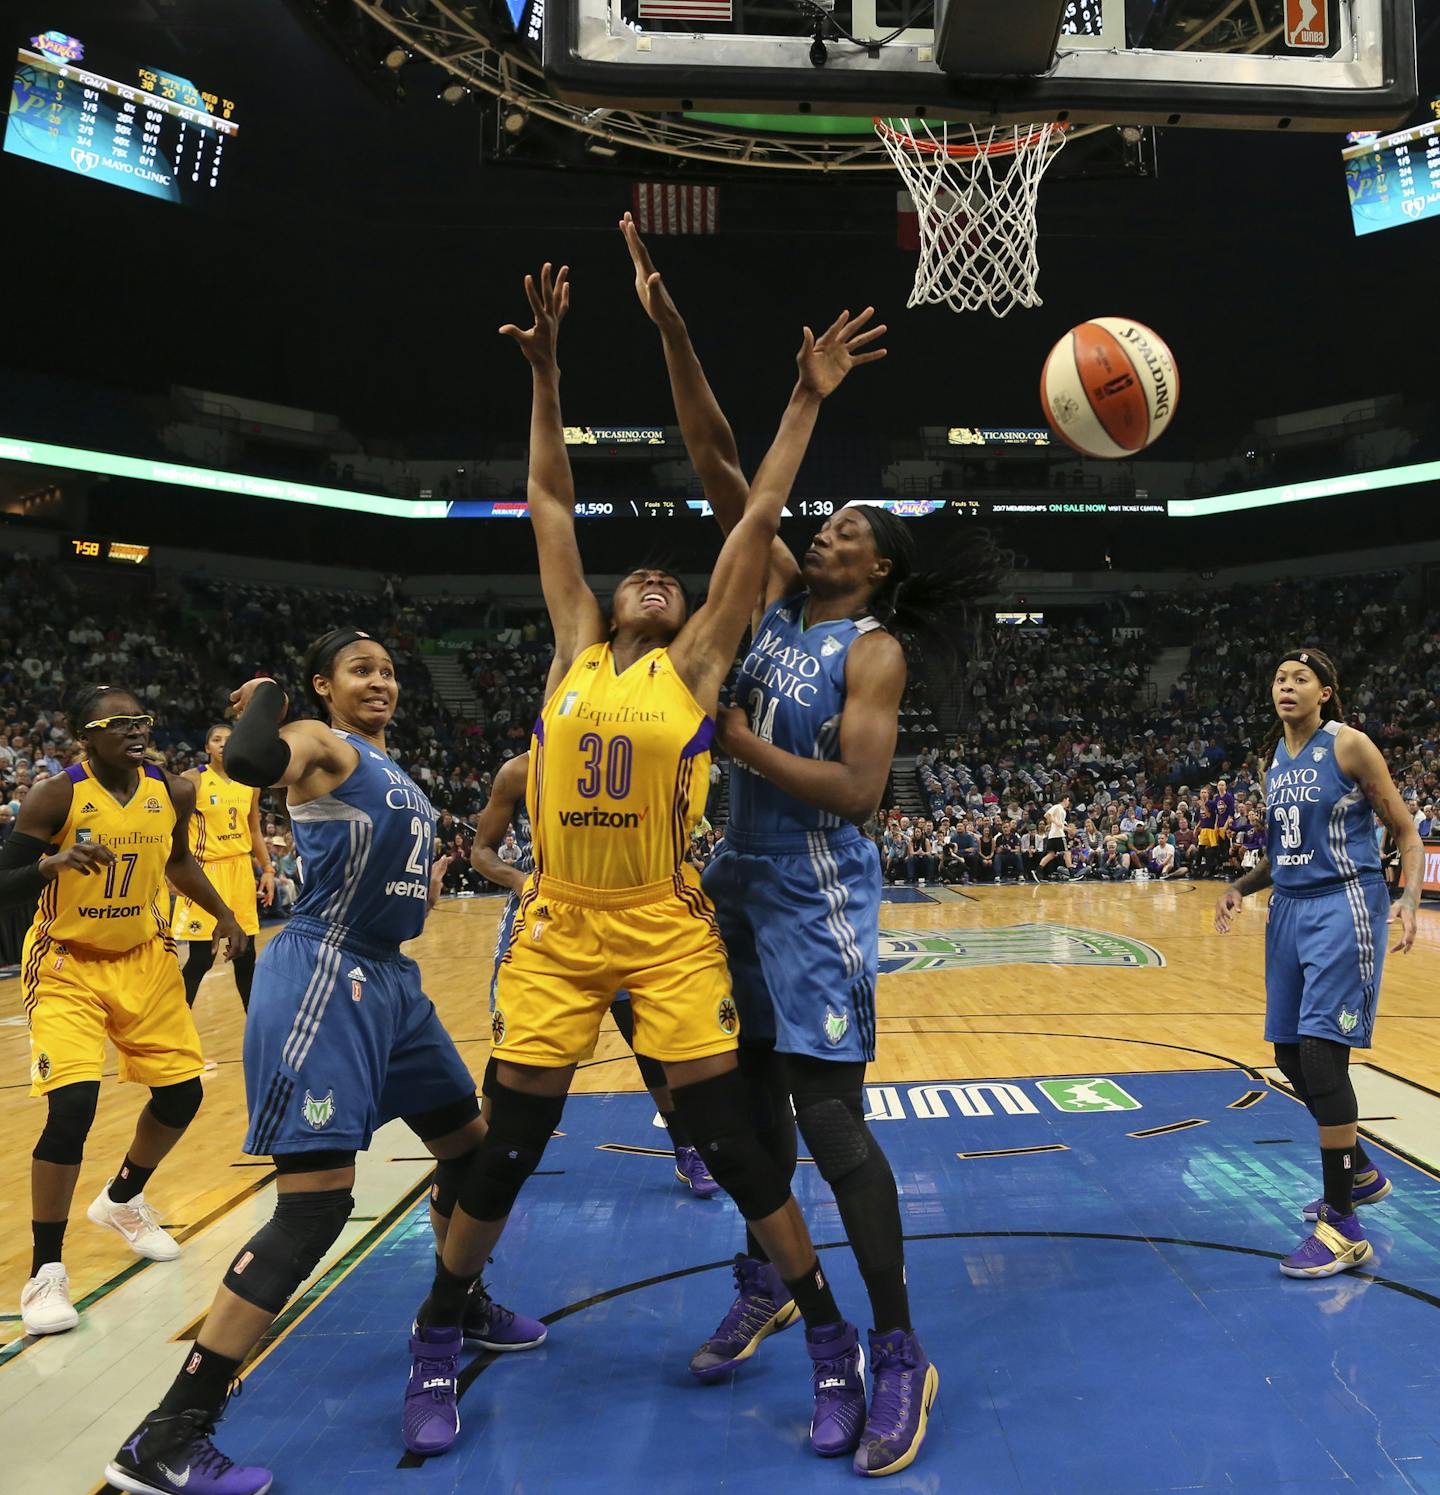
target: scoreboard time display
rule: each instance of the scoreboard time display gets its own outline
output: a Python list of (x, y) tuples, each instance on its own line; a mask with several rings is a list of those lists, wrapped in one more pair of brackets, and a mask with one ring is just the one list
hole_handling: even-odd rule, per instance
[(3, 147), (7, 153), (167, 201), (190, 205), (208, 197), (222, 181), (238, 134), (235, 101), (158, 68), (92, 63), (81, 40), (52, 30), (32, 38), (18, 50)]
[(69, 539), (69, 553), (72, 559), (83, 562), (113, 562), (131, 565), (144, 565), (149, 563), (151, 552), (149, 545), (90, 537), (78, 536)]

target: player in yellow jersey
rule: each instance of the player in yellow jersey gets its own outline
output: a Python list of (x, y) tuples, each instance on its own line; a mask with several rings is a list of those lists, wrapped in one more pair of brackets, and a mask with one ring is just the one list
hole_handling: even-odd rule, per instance
[[(260, 791), (229, 778), (224, 770), (224, 749), (233, 729), (226, 723), (211, 725), (205, 736), (206, 767), (186, 770), (181, 776), (195, 785), (196, 811), (190, 826), (191, 849), (210, 882), (252, 941), (259, 931), (255, 872), (259, 872), (258, 899), (268, 908), (276, 895), (274, 872), (260, 826), (259, 805)], [(173, 927), (180, 949), (186, 1003), (193, 1008), (200, 984), (214, 963), (214, 921), (207, 910), (182, 895), (174, 908)], [(242, 1007), (247, 1013), (255, 964), (253, 943), (231, 961)]]
[(211, 915), (231, 957), (245, 947), (246, 937), (188, 849), (188, 823), (194, 807), (193, 785), (145, 761), (151, 719), (130, 692), (107, 685), (78, 690), (66, 714), (86, 756), (33, 789), (0, 856), (0, 903), (35, 902), (37, 910), (22, 953), (22, 997), (30, 1031), (32, 1095), (47, 1097), (47, 1119), (32, 1157), (33, 1265), (21, 1299), (23, 1326), (32, 1334), (63, 1332), (78, 1323), (62, 1261), (62, 1244), (87, 1135), (95, 1115), (107, 1037), (119, 1053), (119, 1079), (149, 1085), (151, 1094), (120, 1169), (86, 1211), (91, 1221), (115, 1229), (137, 1254), (156, 1260), (172, 1260), (180, 1251), (143, 1197), (144, 1185), (192, 1120), (202, 1100), (200, 1043), (184, 994), (168, 922), (162, 912), (167, 880)]
[(761, 590), (781, 513), (824, 399), (854, 365), (883, 355), (862, 350), (885, 330), (843, 313), (818, 340), (805, 328), (796, 384), (777, 434), (715, 565), (706, 602), (692, 617), (684, 589), (668, 571), (643, 565), (622, 579), (606, 616), (586, 581), (574, 529), (574, 494), (561, 418), (555, 340), (569, 300), (568, 269), (547, 266), (525, 285), (535, 325), (500, 329), (520, 345), (534, 377), (528, 495), (543, 588), (556, 642), (543, 711), (534, 731), (526, 802), (531, 815), (534, 860), (500, 972), (493, 1026), (496, 1069), (490, 1126), (462, 1185), (432, 1290), (419, 1315), (406, 1427), (424, 1415), (432, 1425), (426, 1446), (440, 1452), (459, 1432), (455, 1401), (437, 1388), (453, 1381), (464, 1302), (560, 1118), (576, 1064), (590, 1052), (616, 989), (631, 992), (636, 1050), (662, 1063), (679, 1114), (716, 1181), (732, 1196), (789, 1289), (784, 1309), (755, 1338), (803, 1315), (816, 1370), (812, 1444), (824, 1453), (837, 1435), (832, 1421), (864, 1416), (864, 1395), (837, 1400), (833, 1367), (857, 1331), (842, 1318), (784, 1174), (759, 1142), (736, 1058), (739, 1023), (714, 913), (683, 853), (704, 806), (719, 690)]

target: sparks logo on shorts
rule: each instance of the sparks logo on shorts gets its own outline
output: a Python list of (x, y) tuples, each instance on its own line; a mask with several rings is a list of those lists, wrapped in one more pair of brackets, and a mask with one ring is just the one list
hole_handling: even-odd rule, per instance
[(147, 800), (145, 806), (148, 813), (159, 813), (161, 809), (160, 801), (155, 796), (150, 796)]
[(188, 921), (187, 930), (192, 933), (198, 933), (202, 927), (200, 918), (193, 917)]
[(363, 996), (363, 984), (367, 979), (361, 968), (355, 966), (347, 974), (351, 984), (351, 996), (353, 1002), (359, 1003)]
[(36, 1054), (32, 1067), (33, 1076), (37, 1080), (43, 1082), (48, 1080), (52, 1072), (52, 1061), (49, 1055), (43, 1051)]
[(832, 1046), (838, 1045), (843, 1039), (849, 1027), (849, 1021), (848, 1014), (835, 1014), (827, 1006), (824, 1019), (824, 1031), (827, 1042)]
[(332, 1088), (323, 1099), (316, 1100), (307, 1089), (305, 1093), (302, 1108), (305, 1121), (315, 1130), (322, 1130), (330, 1123), (335, 1113), (335, 1107)]
[(737, 1033), (739, 1026), (738, 1011), (732, 997), (728, 996), (722, 998), (717, 1008), (717, 1022), (720, 1029), (726, 1036), (733, 1036)]
[(1358, 1024), (1359, 1012), (1348, 1012), (1342, 1008), (1338, 1018), (1338, 1025), (1342, 1033), (1349, 1034), (1355, 1031)]
[(1134, 969), (1164, 967), (1165, 959), (1155, 947), (1129, 937), (1076, 926), (1036, 923), (989, 929), (921, 930), (884, 929), (880, 930), (878, 972), (889, 974), (969, 966), (1013, 963), (1126, 967)]
[(502, 1010), (496, 1008), (492, 1014), (492, 1041), (495, 1046), (503, 1044), (506, 1033), (506, 1021)]

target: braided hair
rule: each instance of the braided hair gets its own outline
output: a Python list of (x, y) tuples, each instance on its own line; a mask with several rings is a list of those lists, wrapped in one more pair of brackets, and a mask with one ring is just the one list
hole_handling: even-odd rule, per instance
[(870, 598), (869, 609), (878, 620), (897, 633), (917, 655), (938, 653), (953, 658), (962, 651), (961, 625), (979, 597), (997, 589), (1015, 564), (1014, 553), (1001, 549), (986, 529), (968, 529), (964, 545), (956, 548), (933, 570), (916, 572), (916, 545), (909, 525), (887, 510), (872, 504), (853, 505), (869, 524), (878, 556), (891, 562), (891, 568)]
[[(1338, 670), (1329, 655), (1318, 649), (1309, 646), (1291, 650), (1276, 659), (1275, 670), (1284, 661), (1294, 661), (1304, 664), (1313, 671), (1322, 686), (1330, 689), (1330, 696), (1320, 704), (1320, 722), (1343, 721), (1344, 714), (1339, 691)], [(1284, 724), (1278, 717), (1262, 743), (1260, 751), (1260, 771), (1262, 776), (1267, 773), (1283, 733)], [(1274, 668), (1270, 675), (1273, 682)]]
[(81, 682), (68, 693), (62, 705), (72, 735), (78, 740), (83, 731), (85, 723), (93, 717), (97, 703), (107, 695), (118, 694), (139, 701), (127, 687), (91, 682)]

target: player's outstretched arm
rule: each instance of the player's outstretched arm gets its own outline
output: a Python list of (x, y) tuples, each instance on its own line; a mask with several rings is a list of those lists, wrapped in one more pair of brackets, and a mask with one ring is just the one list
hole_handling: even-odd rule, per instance
[(1409, 953), (1417, 933), (1416, 915), (1423, 883), (1424, 851), (1422, 839), (1396, 788), (1383, 755), (1368, 735), (1354, 728), (1343, 728), (1338, 736), (1335, 747), (1336, 765), (1360, 786), (1368, 802), (1389, 831), (1400, 853), (1404, 889), (1391, 917), (1401, 925), (1400, 938), (1391, 953)]
[(908, 675), (901, 645), (889, 634), (878, 632), (863, 636), (852, 646), (846, 665), (846, 699), (841, 720), (839, 760), (810, 759), (777, 747), (756, 734), (742, 708), (724, 709), (719, 720), (719, 743), (728, 753), (796, 799), (860, 825), (881, 803), (895, 750), (898, 731), (898, 709)]
[(744, 513), (729, 533), (711, 577), (707, 602), (689, 621), (669, 653), (701, 705), (709, 711), (751, 616), (781, 515), (813, 433), (821, 402), (840, 385), (853, 367), (884, 357), (884, 349), (867, 349), (886, 329), (884, 324), (866, 329), (874, 308), (868, 308), (855, 319), (844, 311), (818, 340), (809, 327), (804, 328), (802, 346), (797, 357), (799, 376), (775, 437), (750, 489)]
[(253, 788), (284, 787), (311, 787), (316, 794), (327, 791), (348, 776), (359, 760), (355, 749), (316, 719), (303, 719), (281, 726), (288, 709), (288, 698), (277, 682), (267, 676), (249, 680), (229, 697), (238, 717), (226, 748), (225, 759), (228, 776)]
[[(629, 213), (620, 222), (634, 268), (636, 296), (660, 333), (676, 411), (685, 446), (723, 533), (728, 535), (743, 515), (749, 490), (731, 428), (709, 384), (685, 324)], [(762, 606), (791, 591), (800, 570), (789, 547), (777, 536), (772, 544)]]
[(512, 821), (515, 808), (524, 793), (530, 756), (525, 752), (507, 761), (494, 776), (490, 798), (477, 821), (470, 857), (472, 867), (490, 882), (514, 892), (522, 891), (527, 875), (498, 857), (498, 850)]
[(1225, 888), (1217, 901), (1214, 917), (1216, 931), (1223, 934), (1228, 932), (1241, 908), (1244, 897), (1260, 892), (1272, 885), (1272, 873), (1268, 856), (1262, 856), (1257, 865)]
[(605, 620), (584, 573), (575, 531), (573, 477), (565, 444), (559, 392), (560, 372), (557, 359), (558, 329), (569, 307), (569, 271), (564, 265), (556, 273), (546, 261), (538, 278), (526, 275), (525, 290), (535, 322), (528, 330), (509, 323), (498, 330), (515, 341), (532, 369), (533, 390), (527, 492), (529, 514), (536, 541), (542, 587), (557, 649), (546, 694), (583, 649), (606, 638)]

